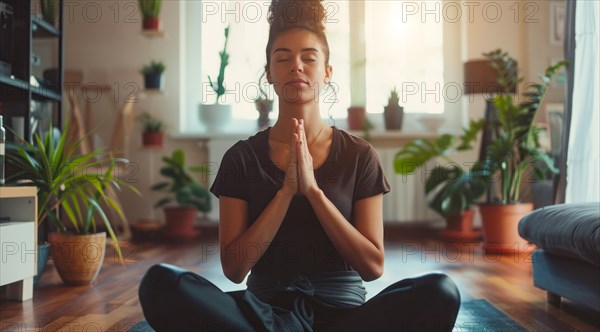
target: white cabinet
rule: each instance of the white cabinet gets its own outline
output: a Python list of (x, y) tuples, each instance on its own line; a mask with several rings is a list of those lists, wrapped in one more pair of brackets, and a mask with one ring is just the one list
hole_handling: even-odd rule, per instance
[(33, 278), (37, 272), (37, 219), (37, 187), (0, 187), (0, 286), (6, 285), (7, 298), (24, 301), (33, 298)]

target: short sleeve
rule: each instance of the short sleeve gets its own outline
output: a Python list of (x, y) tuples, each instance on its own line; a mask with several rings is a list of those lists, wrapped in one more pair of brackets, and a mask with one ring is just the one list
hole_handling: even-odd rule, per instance
[(219, 167), (215, 180), (209, 190), (217, 197), (222, 195), (247, 200), (247, 194), (246, 196), (247, 189), (244, 172), (244, 166), (242, 160), (241, 155), (235, 145), (226, 152)]
[(354, 201), (380, 194), (386, 194), (391, 190), (382, 168), (380, 160), (374, 148), (369, 145), (369, 148), (360, 156), (357, 167), (357, 176), (354, 197)]

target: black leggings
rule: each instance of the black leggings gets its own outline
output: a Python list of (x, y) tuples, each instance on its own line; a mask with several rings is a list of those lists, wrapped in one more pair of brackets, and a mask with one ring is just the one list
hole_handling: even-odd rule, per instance
[[(402, 280), (391, 285), (362, 305), (354, 308), (333, 308), (314, 302), (315, 322), (314, 327), (316, 331), (452, 331), (460, 305), (460, 295), (454, 282), (444, 274), (432, 273), (426, 275)], [(139, 290), (139, 298), (145, 316), (150, 325), (157, 331), (249, 331), (255, 330), (251, 321), (251, 315), (238, 305), (235, 298), (244, 291), (224, 292), (209, 281), (195, 273), (164, 264), (160, 264), (152, 267), (143, 278)]]

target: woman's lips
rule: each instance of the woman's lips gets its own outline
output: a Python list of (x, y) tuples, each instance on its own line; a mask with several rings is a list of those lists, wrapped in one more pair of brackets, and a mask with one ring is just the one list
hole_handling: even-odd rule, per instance
[(293, 79), (289, 81), (284, 85), (290, 85), (299, 87), (304, 85), (308, 85), (309, 84), (305, 81), (301, 79)]

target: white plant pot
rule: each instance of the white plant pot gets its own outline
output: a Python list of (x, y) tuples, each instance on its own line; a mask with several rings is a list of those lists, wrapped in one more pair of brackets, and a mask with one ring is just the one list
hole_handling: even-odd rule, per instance
[(223, 131), (226, 125), (230, 122), (232, 115), (231, 105), (211, 104), (200, 104), (199, 107), (199, 115), (200, 121), (207, 131), (212, 132), (218, 132)]

